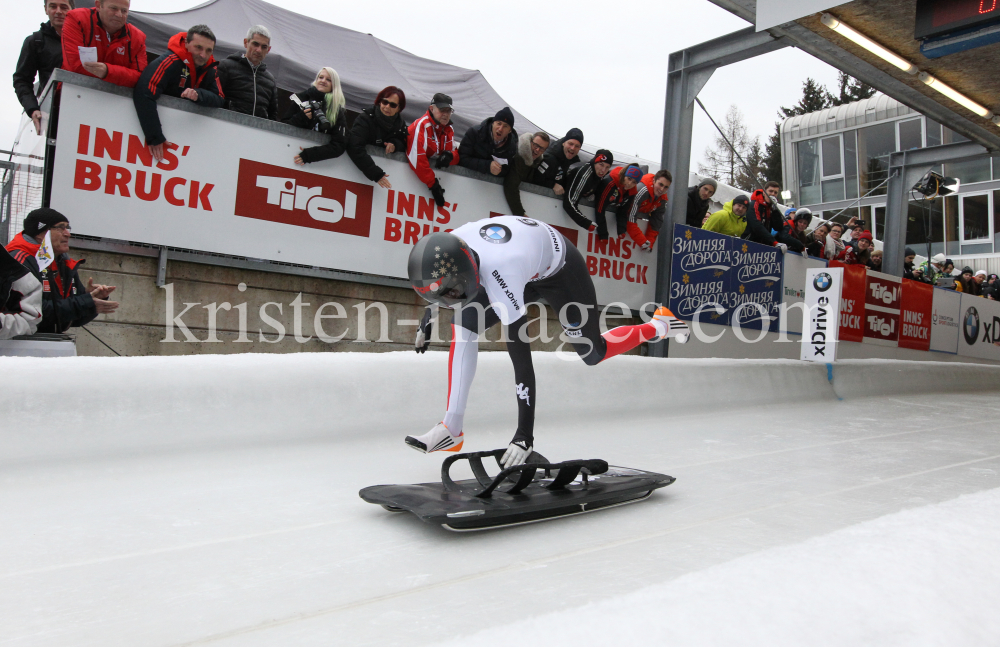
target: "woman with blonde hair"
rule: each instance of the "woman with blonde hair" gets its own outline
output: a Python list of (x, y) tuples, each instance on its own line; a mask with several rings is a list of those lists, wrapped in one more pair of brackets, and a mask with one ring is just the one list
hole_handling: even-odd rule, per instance
[(304, 91), (292, 95), (292, 102), (282, 119), (284, 123), (321, 132), (330, 135), (330, 141), (324, 145), (301, 149), (301, 153), (294, 158), (295, 163), (300, 165), (338, 157), (345, 152), (347, 143), (346, 113), (345, 108), (346, 103), (338, 73), (332, 67), (325, 67), (320, 69), (312, 85)]

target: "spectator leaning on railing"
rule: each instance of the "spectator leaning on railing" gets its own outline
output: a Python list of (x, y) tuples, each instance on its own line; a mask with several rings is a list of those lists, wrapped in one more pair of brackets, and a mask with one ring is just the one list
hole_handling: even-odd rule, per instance
[(991, 300), (1000, 300), (1000, 277), (996, 274), (989, 274), (987, 278), (986, 283), (983, 287), (983, 296)]
[(830, 227), (829, 223), (823, 222), (816, 227), (812, 233), (807, 236), (807, 240), (806, 251), (808, 255), (820, 258), (827, 258), (827, 246), (829, 237)]
[(858, 264), (868, 266), (870, 261), (873, 242), (873, 237), (870, 231), (864, 230), (859, 233), (855, 233), (854, 246), (846, 246), (844, 263), (850, 265)]
[(514, 129), (514, 115), (509, 107), (502, 107), (493, 118), (488, 118), (479, 125), (469, 128), (459, 146), (460, 165), (469, 169), (496, 176), (505, 176), (509, 171), (510, 164), (517, 154), (517, 133)]
[[(672, 183), (672, 177), (669, 171), (663, 169), (654, 174), (644, 174), (636, 186), (636, 192), (626, 204), (620, 207), (616, 215), (619, 237), (624, 228), (636, 246), (643, 251), (651, 252), (664, 221), (669, 188)], [(645, 233), (638, 227), (638, 220), (646, 219), (648, 223)]]
[(504, 191), (511, 215), (526, 216), (520, 196), (520, 184), (531, 176), (540, 163), (543, 155), (550, 143), (550, 137), (545, 133), (540, 131), (533, 134), (525, 133), (518, 138), (517, 145), (517, 153), (511, 161), (509, 170), (504, 179)]
[(870, 260), (868, 264), (869, 269), (876, 272), (882, 272), (883, 254), (882, 250), (873, 250), (872, 251)]
[(946, 276), (950, 276), (950, 273), (946, 274), (944, 270), (945, 264), (947, 260), (943, 253), (938, 253), (930, 259), (921, 264), (920, 269), (924, 281), (933, 284), (939, 277)]
[(388, 86), (377, 94), (373, 106), (363, 109), (355, 119), (348, 140), (347, 154), (354, 163), (368, 179), (387, 189), (392, 188), (387, 175), (376, 163), (368, 152), (366, 146), (371, 145), (383, 148), (387, 154), (405, 151), (408, 133), (406, 124), (401, 115), (406, 105), (406, 98), (403, 90), (394, 86)]
[(613, 161), (613, 156), (611, 152), (601, 148), (589, 162), (576, 164), (571, 168), (566, 176), (567, 187), (563, 195), (563, 207), (568, 216), (580, 227), (590, 232), (596, 232), (600, 240), (607, 240), (609, 236), (606, 219), (601, 212), (596, 215), (596, 222), (590, 220), (580, 211), (579, 204), (582, 199), (593, 196), (601, 185), (603, 180), (610, 172)]
[(426, 113), (409, 126), (407, 158), (411, 167), (419, 178), (430, 190), (438, 207), (445, 206), (445, 191), (431, 167), (430, 159), (436, 156), (435, 166), (439, 169), (458, 164), (460, 159), (459, 151), (454, 148), (454, 130), (450, 123), (454, 110), (451, 97), (442, 93), (437, 93), (433, 97)]
[(757, 243), (772, 246), (778, 245), (787, 248), (783, 243), (777, 243), (771, 234), (772, 230), (780, 231), (783, 226), (783, 221), (773, 201), (780, 191), (780, 186), (775, 182), (768, 182), (763, 190), (755, 190), (750, 197), (750, 206), (747, 213), (747, 228), (744, 233), (744, 238)]
[(705, 178), (696, 186), (688, 188), (688, 199), (686, 211), (686, 220), (685, 224), (692, 227), (701, 228), (706, 221), (706, 214), (710, 215), (709, 210), (712, 198), (717, 190), (717, 181), (712, 178)]
[(43, 291), (41, 282), (24, 266), (18, 262), (4, 248), (0, 248), (0, 340), (9, 339), (16, 336), (34, 334), (42, 318), (42, 301)]
[(912, 280), (919, 280), (914, 275), (914, 262), (916, 254), (914, 250), (906, 246), (904, 253), (904, 272), (903, 277)]
[(225, 99), (225, 108), (232, 111), (277, 121), (278, 97), (276, 79), (268, 72), (264, 59), (270, 51), (270, 32), (263, 26), (257, 25), (250, 28), (244, 41), (245, 52), (234, 53), (219, 62), (218, 74)]
[(205, 25), (195, 25), (187, 33), (183, 32), (174, 35), (168, 42), (168, 53), (159, 57), (142, 73), (133, 94), (133, 100), (141, 127), (150, 150), (157, 161), (162, 160), (167, 139), (163, 133), (156, 102), (162, 94), (189, 100), (203, 107), (220, 108), (223, 104), (224, 97), (217, 74), (217, 63), (213, 56), (216, 40), (214, 33)]
[[(17, 97), (25, 112), (33, 122), (37, 135), (41, 132), (41, 112), (37, 97), (47, 83), (53, 70), (60, 67), (62, 63), (62, 48), (61, 35), (66, 17), (75, 6), (72, 0), (44, 0), (43, 5), (49, 21), (41, 24), (40, 29), (29, 36), (24, 40), (13, 78), (13, 84)], [(37, 94), (34, 86), (36, 75), (38, 79)]]
[(982, 292), (981, 287), (982, 280), (985, 279), (985, 271), (983, 271), (982, 279), (977, 282), (977, 277), (971, 267), (963, 267), (961, 275), (956, 278), (954, 286), (955, 291), (975, 296), (981, 296)]
[[(94, 285), (91, 278), (84, 287), (76, 268), (84, 261), (76, 261), (69, 258), (70, 226), (67, 218), (57, 211), (49, 208), (39, 208), (29, 213), (24, 222), (24, 229), (6, 248), (16, 260), (26, 267), (43, 285), (42, 309), (43, 317), (37, 332), (52, 333), (63, 333), (71, 327), (83, 326), (93, 320), (98, 314), (115, 312), (120, 304), (107, 299), (116, 286)], [(36, 255), (46, 233), (50, 233), (54, 260), (44, 271), (40, 271)]]
[[(94, 7), (75, 9), (67, 14), (62, 33), (62, 67), (68, 71), (95, 77), (116, 85), (130, 88), (135, 87), (147, 64), (146, 37), (142, 31), (127, 22), (130, 0), (95, 0)], [(97, 59), (82, 62), (81, 55)]]
[(595, 193), (596, 197), (595, 208), (598, 225), (606, 224), (606, 212), (614, 207), (616, 211), (616, 235), (620, 239), (626, 235), (625, 222), (619, 219), (617, 213), (624, 215), (625, 206), (637, 192), (636, 186), (641, 180), (643, 173), (639, 166), (635, 164), (630, 164), (626, 166), (613, 168), (601, 181)]
[(571, 166), (579, 161), (578, 153), (583, 144), (584, 138), (582, 131), (578, 128), (571, 128), (564, 137), (552, 144), (544, 155), (541, 163), (536, 170), (531, 180), (532, 183), (551, 189), (558, 195), (562, 195), (568, 183), (565, 179), (566, 174)]
[(282, 121), (298, 127), (317, 131), (329, 135), (329, 143), (303, 149), (292, 160), (298, 165), (302, 165), (339, 157), (345, 152), (348, 144), (346, 120), (346, 101), (341, 84), (339, 74), (332, 67), (325, 67), (319, 70), (313, 84), (305, 90), (294, 95)]
[(750, 200), (747, 196), (741, 195), (724, 204), (723, 209), (712, 214), (702, 228), (706, 230), (738, 238), (742, 238), (747, 226), (746, 214), (749, 207)]

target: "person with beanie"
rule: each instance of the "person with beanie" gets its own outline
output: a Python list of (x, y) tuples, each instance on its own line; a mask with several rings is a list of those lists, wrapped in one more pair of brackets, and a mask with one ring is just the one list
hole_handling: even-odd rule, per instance
[(933, 285), (939, 277), (948, 277), (951, 273), (945, 274), (944, 268), (947, 260), (943, 253), (938, 253), (930, 259), (921, 264), (920, 268), (923, 278), (922, 280)]
[(512, 110), (505, 106), (498, 111), (494, 117), (485, 119), (480, 125), (469, 128), (459, 146), (460, 165), (480, 173), (503, 177), (508, 174), (512, 162), (517, 154), (518, 136), (514, 127), (514, 116)]
[(904, 253), (904, 271), (903, 278), (914, 280), (919, 280), (914, 275), (914, 261), (916, 256), (916, 252), (912, 248), (906, 247)]
[(348, 139), (347, 152), (350, 158), (367, 179), (386, 189), (392, 188), (387, 175), (382, 168), (377, 165), (366, 149), (370, 145), (382, 149), (388, 154), (405, 151), (408, 133), (407, 126), (401, 115), (406, 105), (406, 97), (402, 89), (394, 86), (388, 86), (379, 92), (374, 101), (374, 105), (362, 110), (355, 119)]
[(704, 178), (697, 186), (688, 188), (688, 199), (686, 213), (686, 220), (685, 224), (691, 227), (701, 228), (705, 221), (705, 217), (709, 210), (711, 205), (711, 199), (717, 190), (717, 181), (712, 178)]
[(702, 228), (706, 230), (742, 239), (747, 226), (746, 214), (750, 206), (750, 199), (743, 194), (724, 204), (723, 209), (712, 214)]
[(642, 169), (636, 164), (628, 164), (627, 166), (613, 168), (600, 182), (595, 192), (596, 197), (595, 208), (599, 224), (605, 221), (606, 217), (605, 213), (611, 208), (615, 207), (616, 215), (617, 237), (623, 239), (626, 233), (627, 210), (631, 205), (630, 201), (637, 193), (637, 186), (640, 182), (643, 175)]
[(411, 124), (408, 129), (407, 159), (411, 167), (421, 181), (430, 189), (437, 207), (445, 207), (445, 191), (431, 167), (430, 159), (436, 157), (435, 167), (439, 169), (458, 164), (460, 160), (460, 153), (454, 146), (454, 130), (451, 124), (451, 118), (454, 111), (451, 97), (442, 93), (435, 93), (426, 113)]
[[(107, 299), (116, 286), (94, 285), (91, 278), (85, 287), (79, 276), (77, 268), (84, 261), (77, 261), (69, 258), (70, 225), (68, 219), (55, 209), (39, 208), (29, 213), (24, 221), (24, 228), (5, 249), (40, 281), (43, 287), (42, 320), (38, 327), (38, 332), (51, 333), (63, 333), (71, 327), (83, 326), (93, 320), (98, 314), (115, 312), (120, 304)], [(36, 255), (47, 233), (50, 237), (54, 261), (44, 269), (40, 269)]]
[(982, 296), (981, 284), (985, 277), (986, 272), (981, 270), (982, 274), (982, 279), (978, 281), (976, 279), (978, 278), (971, 267), (964, 266), (960, 276), (956, 278), (954, 286), (955, 291), (975, 296)]
[(510, 165), (510, 169), (504, 177), (504, 193), (512, 215), (524, 216), (526, 215), (520, 196), (520, 184), (532, 175), (541, 162), (543, 155), (550, 143), (550, 138), (545, 132), (540, 131), (533, 134), (524, 132), (517, 140), (518, 145), (517, 152)]
[(868, 230), (864, 230), (859, 233), (855, 230), (854, 235), (854, 245), (846, 245), (844, 264), (853, 265), (858, 264), (867, 266), (869, 263), (873, 246), (873, 238), (872, 233)]
[(566, 177), (570, 167), (580, 161), (578, 155), (584, 141), (583, 132), (578, 128), (571, 128), (564, 137), (556, 141), (546, 152), (531, 181), (535, 184), (552, 189), (558, 195), (563, 195), (568, 184)]
[(789, 209), (786, 213), (787, 220), (785, 222), (781, 231), (777, 234), (776, 239), (780, 242), (786, 244), (790, 250), (801, 253), (805, 251), (810, 242), (805, 232), (812, 219), (812, 213), (810, 209), (802, 207), (797, 210)]
[(568, 216), (580, 227), (590, 232), (596, 232), (600, 240), (607, 240), (609, 236), (606, 219), (601, 212), (594, 222), (582, 213), (579, 204), (582, 199), (594, 196), (595, 192), (610, 171), (614, 161), (612, 153), (605, 149), (599, 149), (590, 162), (575, 164), (569, 171), (566, 177), (567, 189), (563, 194), (563, 207)]

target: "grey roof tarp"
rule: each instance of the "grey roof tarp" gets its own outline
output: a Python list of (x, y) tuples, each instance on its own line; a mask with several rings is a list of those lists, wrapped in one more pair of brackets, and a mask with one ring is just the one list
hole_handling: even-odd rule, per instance
[[(382, 88), (392, 85), (402, 88), (408, 97), (404, 117), (409, 123), (421, 116), (435, 93), (444, 92), (453, 98), (455, 109), (453, 120), (457, 138), (461, 138), (468, 128), (495, 114), (506, 103), (479, 72), (418, 57), (372, 36), (307, 17), (259, 0), (211, 0), (191, 9), (173, 13), (130, 12), (129, 21), (146, 34), (148, 51), (164, 53), (170, 37), (197, 24), (207, 24), (218, 37), (216, 58), (221, 59), (233, 53), (244, 51), (243, 42), (249, 28), (259, 23), (272, 33), (272, 51), (266, 58), (267, 67), (282, 89), (295, 92), (305, 89), (312, 83), (318, 70), (327, 66), (336, 69), (340, 75), (348, 109), (358, 111), (373, 104), (374, 98)], [(515, 128), (520, 132), (533, 132), (541, 129), (515, 110)], [(93, 6), (93, 0), (78, 0), (76, 7)]]

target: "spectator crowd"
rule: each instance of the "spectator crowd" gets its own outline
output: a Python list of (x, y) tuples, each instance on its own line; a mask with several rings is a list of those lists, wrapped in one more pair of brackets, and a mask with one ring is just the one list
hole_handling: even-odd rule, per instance
[[(219, 61), (214, 56), (217, 39), (209, 25), (197, 25), (170, 38), (165, 53), (149, 62), (144, 32), (128, 22), (130, 0), (95, 0), (93, 8), (75, 8), (74, 0), (43, 0), (47, 21), (24, 41), (13, 79), (16, 95), (40, 135), (43, 117), (37, 98), (57, 67), (133, 90), (133, 102), (148, 148), (158, 161), (163, 159), (170, 135), (164, 131), (156, 108), (159, 97), (166, 95), (190, 101), (202, 107), (228, 110), (315, 131), (327, 137), (324, 144), (301, 149), (291, 161), (301, 166), (347, 155), (367, 179), (387, 189), (393, 188), (388, 175), (373, 158), (367, 147), (405, 155), (411, 168), (440, 208), (446, 205), (446, 188), (436, 171), (456, 165), (501, 179), (511, 214), (526, 216), (519, 185), (526, 182), (550, 189), (562, 199), (564, 211), (577, 225), (606, 241), (611, 235), (608, 212), (613, 212), (614, 236), (630, 239), (636, 249), (651, 253), (665, 219), (667, 197), (673, 178), (667, 169), (648, 174), (637, 164), (615, 166), (612, 152), (601, 148), (589, 161), (579, 158), (585, 134), (575, 127), (553, 143), (546, 132), (517, 133), (514, 112), (507, 106), (468, 130), (456, 147), (451, 96), (435, 93), (421, 118), (408, 125), (401, 116), (408, 100), (402, 88), (387, 86), (349, 123), (340, 76), (332, 66), (319, 69), (311, 86), (291, 95), (288, 107), (279, 115), (279, 89), (265, 62), (271, 50), (271, 33), (265, 26), (251, 26), (243, 42), (244, 49)], [(718, 184), (709, 178), (688, 189), (687, 225), (822, 258), (881, 269), (881, 253), (873, 249), (872, 234), (854, 219), (845, 224), (823, 222), (807, 235), (813, 216), (809, 209), (780, 211), (777, 201), (781, 186), (773, 181), (748, 195), (739, 195), (713, 214), (708, 209)], [(62, 332), (72, 325), (82, 325), (101, 312), (113, 312), (118, 304), (106, 299), (114, 287), (83, 285), (68, 254), (70, 228), (66, 217), (50, 210), (32, 213), (7, 251), (28, 269), (28, 274), (6, 273), (5, 289), (22, 295), (23, 309), (19, 314), (18, 329), (38, 310), (44, 314), (39, 329)], [(953, 282), (956, 290), (995, 298), (997, 276), (967, 269)], [(933, 283), (949, 273), (942, 255), (915, 269), (913, 256), (908, 249), (908, 277)], [(51, 236), (57, 257), (50, 270), (30, 266), (45, 234)], [(40, 309), (30, 285), (32, 276), (46, 288)], [(595, 217), (589, 219), (579, 207), (584, 197), (595, 201)]]

